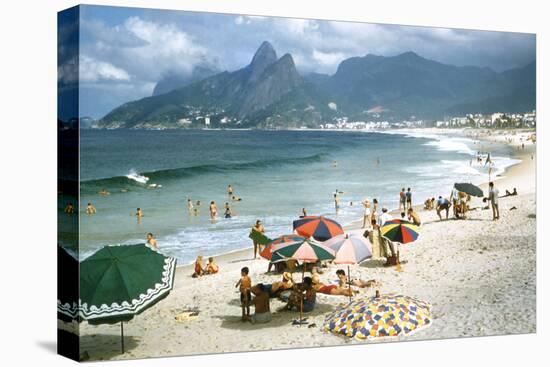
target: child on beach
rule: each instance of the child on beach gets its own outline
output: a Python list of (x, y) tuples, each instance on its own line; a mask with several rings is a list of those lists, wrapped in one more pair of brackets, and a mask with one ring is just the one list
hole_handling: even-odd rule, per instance
[(241, 270), (241, 278), (237, 283), (235, 287), (239, 287), (240, 293), (240, 297), (242, 312), (242, 321), (245, 321), (250, 318), (251, 283), (251, 278), (248, 276), (249, 272), (249, 268), (244, 266)]
[(192, 276), (194, 278), (196, 278), (203, 275), (204, 274), (204, 270), (202, 266), (202, 256), (200, 255), (198, 256), (197, 256), (194, 267), (194, 272)]
[(371, 207), (370, 203), (368, 199), (365, 199), (362, 203), (364, 207), (363, 225), (362, 228), (366, 228), (367, 223), (370, 223), (371, 211)]
[(214, 274), (218, 273), (219, 269), (219, 266), (214, 262), (214, 258), (209, 256), (207, 266), (206, 264), (205, 274)]

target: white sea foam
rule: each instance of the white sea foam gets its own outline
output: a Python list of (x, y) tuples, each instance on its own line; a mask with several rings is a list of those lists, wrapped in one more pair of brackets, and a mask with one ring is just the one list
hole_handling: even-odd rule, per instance
[(129, 179), (137, 182), (142, 184), (146, 184), (149, 180), (149, 178), (136, 172), (133, 168), (126, 176)]

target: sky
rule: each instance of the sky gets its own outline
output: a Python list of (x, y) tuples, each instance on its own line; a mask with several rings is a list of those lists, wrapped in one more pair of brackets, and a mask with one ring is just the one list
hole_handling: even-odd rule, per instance
[[(300, 73), (305, 74), (312, 72), (333, 74), (341, 61), (349, 57), (370, 54), (393, 56), (410, 50), (426, 58), (458, 66), (471, 65), (491, 68), (500, 71), (523, 66), (536, 58), (536, 42), (534, 34), (407, 26), (364, 23), (253, 16), (99, 6), (80, 6), (79, 60), (78, 67), (80, 102), (80, 116), (100, 118), (114, 108), (126, 102), (150, 96), (156, 83), (165, 75), (175, 73), (187, 75), (197, 66), (206, 66), (222, 71), (232, 71), (247, 65), (262, 42), (269, 41), (274, 47), (279, 57), (287, 53), (291, 54)], [(71, 68), (75, 63), (67, 54), (74, 56), (75, 52), (65, 52), (69, 47), (62, 36), (72, 24), (59, 21), (59, 85), (68, 84), (77, 74)]]

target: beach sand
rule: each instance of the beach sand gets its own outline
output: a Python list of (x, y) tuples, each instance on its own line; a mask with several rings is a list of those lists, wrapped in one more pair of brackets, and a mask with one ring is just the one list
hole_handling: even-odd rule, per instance
[[(490, 210), (475, 210), (468, 220), (438, 220), (435, 211), (419, 211), (423, 223), (419, 240), (412, 244), (401, 246), (402, 271), (384, 267), (373, 259), (351, 267), (352, 278), (375, 279), (382, 282), (381, 293), (399, 293), (430, 302), (433, 306), (433, 322), (431, 326), (410, 336), (391, 340), (414, 340), (524, 333), (536, 332), (536, 234), (535, 159), (530, 159), (536, 148), (531, 144), (517, 154), (523, 162), (510, 168), (494, 182), (502, 195), (506, 189), (517, 188), (520, 195), (500, 199), (501, 220), (492, 222)], [(348, 302), (347, 297), (318, 294), (316, 310), (307, 315), (310, 324), (314, 323), (316, 327), (294, 326), (290, 323), (300, 315), (295, 312), (275, 311), (284, 304), (277, 300), (270, 301), (274, 319), (269, 324), (255, 325), (241, 321), (239, 294), (235, 284), (239, 279), (240, 268), (248, 266), (253, 283), (269, 283), (280, 279), (281, 275), (265, 274), (269, 262), (262, 259), (252, 259), (252, 244), (250, 249), (216, 257), (221, 273), (196, 279), (191, 278), (192, 266), (181, 266), (177, 270), (174, 290), (166, 299), (124, 325), (126, 354), (120, 355), (120, 325), (91, 326), (84, 322), (80, 327), (81, 339), (81, 352), (87, 352), (91, 360), (141, 358), (197, 354), (264, 350), (351, 344), (358, 342), (348, 338), (335, 336), (321, 331), (325, 314)], [(194, 320), (178, 323), (174, 318), (177, 313), (190, 308), (200, 309), (200, 315)], [(327, 283), (335, 279), (336, 264), (324, 269), (321, 280)], [(362, 289), (357, 297), (374, 296), (374, 289)], [(362, 232), (357, 223), (347, 230)], [(473, 206), (482, 206), (481, 199), (474, 199)], [(302, 273), (295, 273), (294, 280), (300, 280)], [(496, 139), (493, 135), (479, 139)]]

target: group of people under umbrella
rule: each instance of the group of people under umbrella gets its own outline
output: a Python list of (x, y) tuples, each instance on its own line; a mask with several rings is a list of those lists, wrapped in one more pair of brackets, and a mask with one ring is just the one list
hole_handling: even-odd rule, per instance
[[(132, 319), (167, 296), (173, 288), (176, 265), (176, 258), (163, 255), (145, 244), (106, 246), (81, 262), (58, 245), (58, 268), (62, 270), (58, 277), (58, 319), (71, 323), (86, 321), (91, 324), (120, 324), (121, 349), (124, 354), (124, 323)], [(307, 264), (329, 261), (338, 264), (348, 265), (348, 280), (350, 265), (357, 264), (373, 256), (368, 239), (358, 234), (345, 234), (341, 226), (333, 220), (322, 216), (305, 216), (293, 222), (294, 234), (282, 236), (268, 242), (261, 255), (274, 263), (292, 260), (302, 262), (302, 280)], [(393, 336), (407, 333), (430, 323), (429, 305), (404, 296), (381, 295), (352, 302), (351, 280), (348, 284), (350, 301), (346, 307), (337, 309), (327, 316), (323, 330), (352, 337)], [(386, 222), (381, 229), (381, 234), (391, 241), (406, 243), (416, 240), (418, 232), (414, 225), (406, 221), (397, 219)], [(75, 287), (67, 286), (67, 282), (76, 279), (80, 283)], [(302, 325), (303, 299), (300, 299), (300, 323)]]
[[(266, 245), (260, 255), (275, 264), (291, 261), (302, 261), (302, 281), (308, 264), (327, 261), (348, 267), (347, 284), (348, 292), (326, 294), (349, 295), (349, 302), (346, 306), (338, 308), (327, 316), (322, 329), (327, 332), (361, 339), (373, 337), (391, 337), (407, 334), (421, 327), (429, 325), (431, 321), (431, 305), (402, 295), (380, 295), (377, 289), (375, 296), (352, 301), (351, 285), (356, 285), (350, 278), (350, 266), (360, 263), (372, 257), (372, 245), (366, 237), (360, 234), (346, 234), (340, 225), (334, 220), (321, 216), (305, 216), (293, 222), (294, 233), (281, 236), (273, 240), (265, 241)], [(380, 229), (380, 233), (386, 240), (403, 244), (415, 241), (418, 237), (418, 228), (413, 224), (403, 219), (393, 219), (384, 223)], [(303, 318), (302, 312), (303, 307), (300, 307), (300, 326)]]

